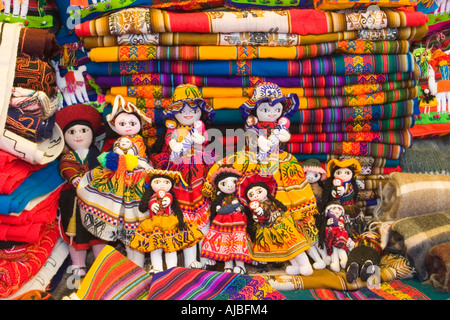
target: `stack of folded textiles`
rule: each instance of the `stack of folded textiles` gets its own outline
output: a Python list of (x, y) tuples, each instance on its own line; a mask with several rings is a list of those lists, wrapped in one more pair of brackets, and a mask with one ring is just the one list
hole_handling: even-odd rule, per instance
[(245, 124), (238, 107), (251, 96), (254, 87), (263, 82), (273, 82), (280, 86), (284, 94), (297, 93), (300, 101), (299, 111), (291, 118), (291, 139), (285, 148), (300, 160), (312, 157), (327, 159), (340, 156), (355, 156), (373, 159), (373, 175), (386, 175), (388, 171), (399, 170), (398, 161), (401, 155), (413, 143), (409, 129), (414, 125), (414, 114), (418, 108), (418, 82), (420, 71), (410, 51), (409, 41), (421, 39), (427, 32), (427, 15), (413, 10), (414, 1), (394, 1), (368, 1), (381, 5), (367, 8), (348, 9), (337, 1), (333, 9), (346, 8), (342, 11), (323, 11), (308, 0), (288, 5), (273, 1), (266, 4), (234, 0), (226, 0), (222, 9), (177, 12), (149, 7), (130, 7), (75, 25), (75, 32), (89, 50), (91, 62), (87, 64), (87, 71), (106, 93), (106, 102), (112, 102), (117, 94), (146, 111), (158, 126), (163, 125), (163, 109), (170, 104), (173, 91), (180, 84), (191, 83), (198, 86), (207, 102), (216, 110), (214, 127), (222, 130), (243, 128)]
[[(64, 182), (59, 173), (57, 158), (64, 147), (62, 134), (55, 122), (55, 115), (59, 107), (58, 93), (54, 82), (55, 75), (47, 60), (59, 51), (59, 47), (55, 40), (55, 36), (45, 29), (24, 28), (22, 24), (10, 23), (0, 23), (2, 32), (0, 40), (1, 55), (2, 91), (1, 112), (0, 167), (0, 299), (10, 299), (26, 292), (27, 288), (34, 289), (39, 288), (44, 291), (52, 276), (67, 255), (63, 251), (60, 260), (52, 258), (52, 272), (45, 266), (46, 262), (54, 252), (59, 240), (59, 232), (57, 216), (60, 192)], [(34, 283), (40, 271), (40, 284)]]

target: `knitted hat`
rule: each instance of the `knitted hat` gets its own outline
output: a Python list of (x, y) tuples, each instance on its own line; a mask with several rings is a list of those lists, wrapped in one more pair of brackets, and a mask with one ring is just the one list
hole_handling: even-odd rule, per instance
[(175, 115), (182, 110), (184, 106), (188, 105), (192, 108), (200, 108), (203, 112), (205, 116), (204, 120), (211, 123), (214, 117), (215, 113), (214, 109), (206, 103), (198, 87), (192, 84), (183, 84), (176, 87), (172, 95), (172, 103), (165, 108), (164, 112), (166, 119), (173, 119)]
[(147, 170), (148, 178), (150, 179), (154, 176), (167, 176), (171, 178), (175, 183), (179, 183), (180, 182), (183, 187), (187, 186), (187, 184), (184, 180), (180, 172), (176, 171), (166, 170), (156, 169), (152, 168)]
[(222, 166), (212, 174), (210, 180), (212, 185), (216, 187), (218, 186), (215, 183), (215, 179), (221, 174), (228, 173), (236, 175), (240, 177), (242, 176), (242, 173), (236, 169), (231, 166)]
[(93, 128), (94, 132), (98, 131), (102, 123), (102, 118), (99, 112), (93, 107), (89, 105), (81, 104), (73, 104), (75, 105), (70, 105), (56, 112), (56, 122), (63, 132), (64, 132), (68, 125), (72, 122), (77, 120), (81, 120), (89, 122)]
[(280, 102), (282, 103), (283, 107), (283, 113), (282, 115), (289, 118), (298, 110), (299, 104), (299, 100), (297, 94), (293, 93), (283, 95), (280, 87), (276, 84), (268, 82), (264, 82), (254, 88), (252, 95), (252, 97), (239, 107), (243, 119), (247, 119), (251, 112), (257, 108), (261, 102), (268, 102), (272, 106)]
[(348, 159), (340, 161), (341, 160), (335, 159), (331, 159), (327, 164), (327, 176), (330, 177), (331, 175), (331, 171), (337, 166), (341, 168), (352, 167), (353, 167), (355, 172), (354, 176), (358, 175), (361, 170), (361, 166), (357, 159), (353, 158)]
[(248, 202), (246, 192), (250, 185), (257, 184), (264, 184), (269, 188), (269, 192), (274, 196), (276, 195), (278, 186), (273, 176), (264, 175), (257, 173), (244, 174), (238, 181), (237, 184), (237, 193), (238, 197), (242, 203), (247, 204)]
[(319, 160), (311, 158), (304, 161), (301, 165), (302, 167), (304, 172), (313, 172), (318, 173), (321, 175), (321, 179), (320, 180), (324, 181), (327, 177), (327, 172), (322, 167)]

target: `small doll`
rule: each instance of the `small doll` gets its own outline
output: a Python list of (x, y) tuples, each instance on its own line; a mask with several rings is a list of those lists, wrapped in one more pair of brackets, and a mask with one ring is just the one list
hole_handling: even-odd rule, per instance
[(323, 204), (329, 203), (331, 201), (338, 201), (341, 205), (354, 206), (358, 196), (359, 188), (355, 178), (361, 171), (361, 164), (354, 158), (344, 160), (332, 159), (327, 163), (327, 178), (324, 183), (323, 194)]
[(163, 252), (165, 257), (165, 263), (167, 269), (177, 266), (178, 261), (177, 252), (191, 246), (195, 246), (203, 237), (201, 231), (194, 225), (185, 220), (177, 199), (173, 191), (173, 187), (177, 184), (185, 184), (179, 172), (155, 169), (151, 169), (147, 171), (150, 181), (149, 183), (150, 187), (146, 189), (139, 204), (139, 210), (142, 212), (148, 212), (148, 218), (141, 222), (130, 241), (130, 247), (145, 253), (150, 251), (151, 265), (150, 273), (156, 273), (164, 270), (163, 265)]
[(83, 277), (86, 273), (86, 257), (88, 249), (92, 248), (95, 257), (98, 255), (105, 245), (105, 241), (98, 238), (93, 235), (85, 229), (81, 222), (81, 217), (76, 194), (76, 188), (84, 174), (98, 165), (97, 157), (100, 151), (94, 146), (94, 137), (101, 127), (102, 119), (98, 111), (89, 105), (79, 104), (75, 104), (66, 107), (58, 111), (56, 115), (56, 122), (63, 132), (65, 143), (69, 150), (60, 157), (59, 169), (62, 177), (66, 179), (68, 183), (61, 193), (59, 198), (60, 218), (60, 226), (62, 238), (69, 244), (69, 251), (72, 262), (75, 267), (73, 273)]
[[(183, 189), (178, 186), (174, 186), (174, 193), (177, 198), (186, 220), (197, 225), (205, 235), (209, 227), (210, 198), (203, 196), (202, 189), (212, 161), (208, 161), (208, 155), (203, 151), (208, 141), (206, 134), (206, 128), (212, 121), (215, 113), (212, 107), (208, 105), (202, 97), (200, 90), (193, 84), (184, 84), (176, 87), (172, 96), (172, 103), (164, 111), (166, 126), (158, 138), (152, 150), (151, 159), (157, 168), (180, 172), (187, 184), (187, 188)], [(191, 268), (204, 268), (209, 261), (203, 257), (199, 257), (197, 251), (201, 250), (201, 241), (195, 246), (183, 250), (185, 266)]]
[(83, 224), (92, 234), (106, 241), (120, 240), (124, 243), (127, 253), (127, 257), (138, 265), (144, 267), (144, 253), (133, 249), (128, 246), (130, 240), (139, 224), (147, 218), (147, 214), (139, 211), (139, 203), (145, 190), (147, 179), (146, 171), (152, 167), (146, 157), (146, 144), (140, 133), (144, 123), (151, 123), (150, 119), (134, 105), (126, 102), (122, 96), (116, 96), (111, 113), (106, 116), (107, 123), (120, 137), (113, 143), (111, 151), (103, 152), (98, 158), (100, 165), (87, 173), (80, 182), (77, 189), (83, 220)]
[[(277, 186), (276, 181), (270, 176), (254, 173), (243, 175), (238, 182), (238, 196), (241, 202), (247, 206), (248, 222), (247, 230), (249, 239), (249, 253), (252, 260), (265, 263), (270, 262), (279, 262), (290, 261), (291, 265), (286, 267), (286, 272), (293, 275), (297, 274), (306, 275), (312, 274), (313, 270), (306, 252), (309, 247), (309, 245), (305, 238), (298, 230), (293, 219), (286, 211), (286, 207), (279, 201), (275, 197)], [(251, 203), (253, 210), (249, 208)]]
[(331, 256), (331, 262), (330, 266), (331, 270), (336, 272), (340, 271), (340, 267), (345, 268), (347, 263), (348, 258), (347, 254), (350, 248), (354, 245), (352, 240), (349, 236), (345, 227), (345, 210), (343, 206), (338, 203), (332, 202), (326, 206), (325, 210), (326, 224), (324, 238), (325, 245), (328, 255)]
[(327, 172), (322, 167), (319, 160), (311, 158), (306, 160), (301, 164), (306, 178), (312, 189), (317, 203), (317, 205), (320, 209), (322, 205), (321, 203), (323, 190), (323, 183), (327, 177)]
[(241, 176), (240, 172), (230, 166), (223, 166), (211, 177), (213, 186), (218, 190), (217, 194), (211, 205), (211, 216), (210, 214), (211, 225), (203, 241), (201, 251), (201, 256), (217, 261), (224, 261), (224, 272), (231, 272), (245, 274), (246, 272), (245, 263), (251, 263), (246, 238), (247, 217), (245, 213), (244, 208), (237, 197), (236, 184), (238, 180)]

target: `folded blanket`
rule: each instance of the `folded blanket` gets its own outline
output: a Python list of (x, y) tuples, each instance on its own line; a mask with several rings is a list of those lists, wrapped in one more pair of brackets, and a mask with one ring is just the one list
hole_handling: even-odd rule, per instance
[(161, 73), (188, 74), (200, 76), (247, 76), (284, 77), (336, 75), (378, 74), (393, 73), (414, 72), (417, 67), (413, 55), (409, 53), (396, 55), (358, 54), (335, 54), (328, 56), (299, 60), (260, 59), (244, 60), (232, 60), (226, 61), (220, 60), (184, 61), (156, 60), (113, 62), (105, 62), (99, 63), (91, 62), (86, 64), (88, 75), (95, 76), (122, 75), (144, 73)]
[(396, 145), (372, 142), (365, 142), (344, 141), (340, 142), (327, 142), (293, 143), (286, 143), (286, 151), (293, 153), (308, 153), (312, 154), (319, 153), (325, 153), (341, 155), (357, 155), (379, 157), (394, 159), (399, 159), (406, 148), (400, 145)]
[(75, 25), (75, 31), (78, 37), (82, 37), (98, 35), (111, 35), (171, 32), (220, 33), (235, 32), (270, 32), (275, 29), (280, 33), (293, 33), (302, 35), (368, 29), (378, 29), (392, 27), (422, 26), (429, 20), (425, 14), (417, 12), (384, 8), (369, 12), (356, 12), (346, 13), (324, 12), (312, 9), (295, 9), (271, 11), (258, 10), (246, 11), (218, 11), (213, 10), (202, 12), (173, 12), (156, 9), (134, 7), (121, 10), (102, 17)]
[(55, 34), (50, 32), (48, 29), (30, 28), (26, 28), (22, 28), (20, 33), (18, 51), (31, 55), (35, 55), (43, 59), (48, 59), (52, 57), (60, 51), (60, 47), (56, 40)]
[(149, 287), (152, 277), (147, 273), (145, 269), (141, 268), (134, 263), (110, 245), (106, 245), (99, 254), (81, 283), (80, 287), (76, 293), (79, 299), (84, 300), (147, 300)]
[(393, 41), (375, 41), (355, 40), (345, 41), (341, 41), (299, 46), (278, 47), (252, 46), (167, 46), (139, 45), (131, 46), (122, 46), (100, 47), (90, 49), (89, 56), (92, 62), (119, 62), (128, 61), (161, 60), (235, 60), (268, 59), (293, 60), (317, 57), (339, 53), (362, 54), (405, 54), (409, 52), (409, 42), (405, 40)]
[(48, 97), (46, 93), (42, 91), (33, 90), (19, 87), (16, 87), (12, 89), (11, 98), (9, 106), (12, 108), (19, 110), (24, 114), (45, 119), (49, 118), (55, 113), (59, 106), (58, 96)]
[(26, 251), (27, 258), (26, 261), (20, 261), (0, 260), (0, 273), (3, 277), (0, 277), (0, 298), (6, 298), (12, 295), (37, 274), (47, 260), (58, 240), (59, 236), (59, 230), (57, 221), (55, 221), (46, 226), (44, 234), (40, 241), (37, 243), (31, 243), (27, 246)]
[(353, 8), (363, 8), (372, 5), (376, 5), (380, 7), (399, 7), (416, 6), (419, 1), (415, 0), (314, 0), (314, 5), (316, 9), (323, 10), (339, 10)]
[(437, 245), (445, 243), (450, 241), (450, 212), (447, 205), (446, 211), (443, 211), (412, 216), (394, 221), (390, 228), (389, 239), (387, 249), (393, 252), (403, 253), (409, 260), (422, 280), (428, 279), (429, 275), (426, 265), (426, 258), (430, 249)]
[(13, 108), (9, 108), (5, 128), (6, 129), (30, 141), (35, 142), (39, 142), (48, 139), (52, 136), (55, 123), (56, 114), (54, 114), (50, 117), (46, 119), (22, 113), (20, 110)]
[(450, 208), (450, 176), (425, 174), (399, 173), (393, 173), (388, 184), (384, 188), (382, 192), (382, 201), (376, 211), (376, 216), (380, 219), (385, 221), (390, 220), (396, 220), (408, 217), (419, 216), (425, 214), (442, 211)]
[[(192, 269), (180, 267), (175, 267), (166, 271), (158, 273), (153, 276), (149, 291), (149, 300), (285, 300), (284, 296), (276, 290), (271, 287), (263, 277), (259, 276), (253, 276), (196, 269)], [(176, 286), (170, 285), (176, 282)]]
[(420, 79), (420, 71), (417, 66), (413, 72), (399, 73), (369, 74), (347, 75), (310, 76), (292, 77), (247, 76), (200, 76), (183, 74), (167, 73), (141, 73), (113, 76), (115, 75), (99, 76), (95, 77), (96, 84), (103, 88), (117, 87), (122, 86), (137, 86), (156, 85), (175, 87), (181, 84), (190, 83), (200, 87), (254, 87), (264, 82), (272, 82), (277, 84), (281, 87), (291, 88), (292, 87), (315, 88), (341, 87), (348, 85), (355, 85), (382, 84), (390, 82), (400, 82)]
[(427, 271), (429, 276), (427, 283), (431, 285), (439, 291), (450, 293), (450, 242), (446, 242), (441, 244), (433, 246), (428, 252), (426, 258), (425, 262)]
[[(279, 87), (283, 93), (295, 93), (300, 97), (321, 97), (344, 96), (360, 96), (366, 94), (371, 94), (379, 92), (386, 92), (394, 90), (416, 87), (417, 81), (413, 80), (407, 80), (403, 81), (397, 81), (381, 83), (371, 83), (329, 87), (306, 88), (304, 87)], [(110, 89), (111, 94), (124, 96), (146, 98), (171, 98), (177, 86), (145, 85), (130, 85), (128, 86), (112, 86)], [(251, 97), (253, 92), (254, 87), (241, 87), (213, 86), (210, 85), (198, 87), (204, 98), (235, 97)]]
[(209, 33), (211, 34), (200, 33), (180, 32), (176, 33), (172, 32), (141, 34), (131, 34), (83, 37), (82, 39), (84, 44), (87, 49), (91, 49), (97, 47), (103, 47), (137, 45), (159, 45), (163, 46), (176, 45), (211, 45), (224, 46), (245, 45), (249, 46), (253, 45), (258, 46), (296, 46), (330, 42), (342, 40), (367, 40), (371, 41), (386, 40), (421, 40), (428, 30), (427, 26), (417, 26), (419, 27), (387, 28), (376, 30), (366, 30), (335, 32), (318, 35), (310, 35), (288, 34), (268, 32), (244, 32), (222, 33)]

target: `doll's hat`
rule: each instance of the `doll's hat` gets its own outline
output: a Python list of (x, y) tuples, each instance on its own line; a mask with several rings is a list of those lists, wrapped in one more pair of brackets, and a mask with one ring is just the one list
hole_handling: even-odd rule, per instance
[(167, 119), (173, 119), (175, 114), (181, 111), (186, 104), (193, 108), (199, 108), (203, 111), (206, 116), (204, 120), (210, 123), (213, 120), (215, 113), (214, 109), (207, 103), (203, 97), (201, 92), (198, 87), (192, 84), (183, 84), (177, 86), (174, 91), (172, 95), (172, 103), (164, 109), (164, 113)]
[(257, 108), (261, 102), (268, 102), (272, 106), (280, 102), (282, 103), (283, 107), (283, 112), (282, 116), (290, 117), (298, 110), (299, 104), (299, 99), (297, 93), (290, 93), (284, 96), (281, 89), (277, 84), (269, 82), (263, 82), (254, 88), (252, 95), (252, 97), (242, 104), (239, 108), (241, 112), (243, 119), (247, 119), (251, 112)]
[(331, 175), (331, 171), (337, 166), (343, 168), (349, 167), (353, 167), (353, 168), (355, 172), (355, 176), (359, 174), (361, 171), (361, 166), (357, 159), (353, 158), (349, 158), (351, 159), (342, 160), (334, 159), (329, 160), (327, 164), (327, 176), (330, 177)]
[(266, 185), (269, 189), (270, 193), (274, 196), (276, 195), (278, 186), (273, 176), (269, 175), (263, 175), (259, 173), (247, 173), (242, 175), (240, 179), (238, 180), (237, 185), (237, 193), (238, 197), (242, 203), (247, 204), (248, 202), (246, 192), (249, 187), (254, 184), (262, 184)]
[(321, 179), (320, 180), (324, 181), (327, 177), (327, 173), (325, 169), (323, 168), (322, 167), (320, 161), (317, 159), (310, 158), (310, 159), (305, 160), (301, 165), (303, 169), (304, 172), (313, 172), (318, 173), (321, 175)]
[(122, 112), (132, 113), (136, 113), (141, 119), (141, 121), (146, 122), (149, 124), (152, 124), (152, 120), (146, 116), (145, 112), (139, 109), (137, 106), (130, 102), (128, 102), (120, 95), (116, 95), (113, 104), (111, 113), (106, 116), (106, 120), (112, 130), (116, 132), (114, 124), (115, 117)]
[(180, 183), (184, 187), (183, 188), (187, 186), (187, 184), (184, 180), (180, 172), (179, 171), (165, 170), (157, 169), (151, 168), (153, 169), (149, 169), (146, 171), (149, 179), (150, 179), (154, 176), (165, 176), (169, 177), (176, 183)]
[(217, 187), (216, 183), (215, 185), (215, 180), (220, 174), (224, 173), (228, 173), (236, 175), (239, 177), (243, 176), (242, 175), (242, 173), (238, 170), (234, 168), (231, 166), (224, 165), (216, 170), (211, 176), (210, 178), (211, 184), (212, 185), (215, 187)]
[(55, 121), (64, 133), (66, 128), (70, 123), (74, 121), (81, 120), (89, 122), (95, 132), (97, 132), (101, 126), (102, 122), (102, 118), (99, 112), (93, 107), (89, 105), (83, 104), (73, 104), (75, 105), (70, 105), (61, 109), (56, 112), (56, 117)]

